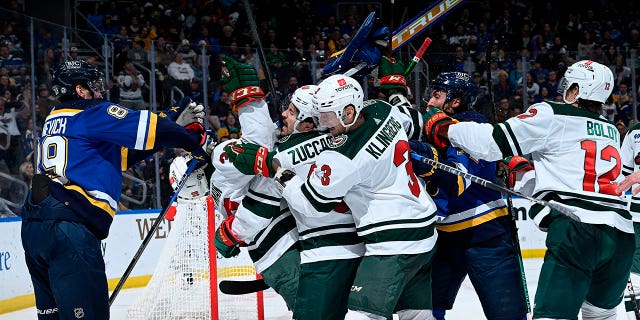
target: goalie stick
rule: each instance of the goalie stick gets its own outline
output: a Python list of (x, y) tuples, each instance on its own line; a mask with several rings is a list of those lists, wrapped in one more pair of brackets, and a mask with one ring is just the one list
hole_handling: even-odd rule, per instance
[(580, 217), (577, 216), (572, 208), (563, 205), (555, 201), (548, 201), (531, 197), (504, 187), (490, 181), (468, 173), (458, 169), (412, 152), (410, 156), (414, 159), (433, 166), (439, 169), (462, 177), (485, 187), (502, 193), (514, 195), (530, 201), (550, 208), (556, 210), (577, 221), (581, 221)]
[(171, 204), (175, 202), (178, 195), (181, 190), (185, 185), (190, 175), (196, 168), (198, 162), (194, 159), (189, 165), (181, 179), (177, 185), (169, 201), (169, 205), (163, 209), (157, 217), (131, 261), (127, 268), (114, 289), (109, 299), (109, 306), (111, 306), (124, 285), (145, 249), (148, 244), (154, 236), (158, 227), (171, 207)]

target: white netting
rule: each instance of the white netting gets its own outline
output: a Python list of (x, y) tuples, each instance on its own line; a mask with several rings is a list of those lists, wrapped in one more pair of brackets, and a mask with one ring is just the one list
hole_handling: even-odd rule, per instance
[[(225, 295), (217, 291), (217, 284), (222, 280), (256, 280), (256, 273), (248, 254), (244, 249), (238, 257), (229, 259), (219, 258), (210, 264), (209, 254), (213, 254), (213, 237), (215, 228), (209, 228), (209, 222), (213, 217), (213, 201), (210, 196), (192, 200), (178, 200), (176, 216), (153, 275), (145, 290), (131, 306), (128, 311), (128, 319), (160, 320), (179, 319), (239, 319), (263, 319), (262, 296), (255, 294), (236, 296)], [(217, 281), (213, 278), (214, 287), (210, 285), (210, 270), (217, 270)], [(212, 294), (218, 297), (217, 305), (210, 300)], [(215, 311), (217, 306), (218, 316), (211, 316)], [(216, 225), (222, 220), (216, 217)]]

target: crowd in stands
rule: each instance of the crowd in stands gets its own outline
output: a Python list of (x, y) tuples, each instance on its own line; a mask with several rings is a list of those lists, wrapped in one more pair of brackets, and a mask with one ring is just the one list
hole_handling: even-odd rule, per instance
[[(75, 43), (64, 57), (60, 28), (41, 24), (35, 35), (36, 101), (30, 101), (30, 85), (27, 58), (30, 53), (27, 16), (18, 0), (1, 0), (0, 39), (0, 141), (11, 146), (5, 150), (0, 147), (0, 171), (27, 177), (25, 162), (32, 161), (35, 137), (49, 111), (56, 103), (49, 93), (51, 69), (65, 60), (86, 59), (89, 63), (103, 65), (104, 61), (92, 52), (99, 52), (105, 34), (113, 50), (113, 70), (109, 76), (111, 100), (133, 109), (145, 109), (151, 106), (151, 82), (155, 81), (157, 107), (162, 108), (185, 95), (199, 102), (208, 101), (208, 124), (219, 141), (240, 136), (242, 131), (221, 81), (221, 57), (225, 55), (259, 67), (261, 63), (242, 1), (233, 0), (147, 1), (83, 1), (78, 6), (87, 19), (82, 29), (92, 31), (85, 39), (95, 51)], [(639, 62), (630, 59), (632, 50), (640, 47), (640, 16), (637, 3), (630, 3), (621, 8), (606, 1), (588, 1), (567, 11), (561, 11), (553, 1), (539, 3), (532, 0), (465, 3), (425, 33), (434, 40), (426, 57), (431, 76), (443, 71), (463, 71), (472, 75), (480, 90), (476, 107), (496, 122), (522, 113), (530, 104), (542, 101), (562, 101), (556, 90), (566, 67), (579, 60), (592, 59), (610, 67), (616, 79), (614, 93), (603, 109), (603, 114), (616, 124), (623, 133), (633, 122), (632, 75)], [(304, 0), (252, 1), (252, 7), (275, 93), (263, 86), (275, 121), (281, 105), (299, 85), (312, 83), (321, 77), (321, 70), (328, 57), (344, 48), (372, 8), (379, 10), (383, 19), (389, 21), (388, 10), (365, 3), (350, 2), (337, 10), (339, 1)], [(145, 181), (154, 181), (154, 166), (149, 159), (129, 170), (131, 175)], [(168, 175), (168, 162), (176, 152), (170, 151), (160, 156), (163, 180)], [(369, 98), (384, 97), (377, 89), (375, 79), (369, 78)], [(124, 194), (139, 192), (137, 182), (123, 187)], [(419, 4), (407, 2), (416, 14), (424, 8), (414, 8)], [(425, 102), (415, 101), (416, 106), (422, 107)], [(37, 118), (31, 119), (33, 107)]]

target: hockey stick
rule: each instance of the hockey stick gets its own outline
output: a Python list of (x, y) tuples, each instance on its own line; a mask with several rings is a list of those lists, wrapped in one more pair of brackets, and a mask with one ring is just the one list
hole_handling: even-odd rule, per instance
[(555, 201), (546, 201), (528, 196), (504, 187), (490, 181), (468, 173), (453, 167), (444, 164), (429, 158), (424, 157), (418, 154), (412, 152), (410, 156), (414, 159), (433, 166), (441, 170), (457, 175), (488, 188), (502, 193), (514, 195), (558, 211), (577, 221), (581, 221), (581, 219), (575, 214), (574, 209), (563, 205)]
[(631, 277), (629, 277), (627, 285), (627, 289), (629, 292), (630, 302), (632, 305), (635, 317), (636, 320), (640, 320), (640, 310), (638, 307), (637, 301), (634, 288), (633, 289), (633, 285), (631, 281)]
[(262, 44), (257, 31), (257, 27), (253, 15), (253, 13), (248, 0), (243, 0), (244, 5), (251, 31), (253, 37), (258, 47), (258, 53), (263, 65), (266, 75), (267, 80), (272, 97), (274, 107), (279, 104), (277, 93), (274, 86), (265, 53), (264, 52)]
[(409, 64), (404, 72), (405, 77), (411, 73), (411, 72), (417, 64), (422, 58), (422, 57), (429, 46), (431, 44), (432, 40), (431, 38), (427, 37), (422, 44)]
[(239, 280), (222, 280), (219, 285), (219, 288), (222, 293), (230, 295), (240, 295), (253, 293), (265, 290), (269, 288), (270, 286), (266, 284), (262, 278), (261, 279), (249, 280), (245, 281)]
[(408, 43), (413, 38), (419, 35), (434, 23), (452, 11), (455, 7), (463, 2), (463, 0), (443, 0), (437, 3), (436, 3), (422, 12), (393, 32), (391, 42), (393, 52), (395, 52)]
[[(517, 212), (514, 210), (511, 193), (506, 195), (508, 209), (511, 216), (511, 221), (510, 225), (512, 233), (512, 240), (516, 250), (516, 256), (519, 265), (521, 277), (521, 283), (523, 287), (523, 293), (527, 309), (527, 313), (526, 316), (528, 320), (532, 320), (532, 312), (530, 299), (528, 291), (528, 287), (526, 279), (526, 275), (524, 267), (520, 243), (518, 233), (518, 228), (516, 224), (517, 216)], [(505, 185), (509, 185), (509, 173), (508, 170), (505, 179)]]
[(198, 163), (195, 159), (189, 165), (181, 179), (177, 185), (169, 201), (169, 205), (162, 210), (155, 220), (144, 239), (124, 273), (117, 284), (109, 299), (109, 305), (111, 306), (113, 302), (122, 288), (125, 282), (128, 278), (148, 244), (154, 236), (159, 225), (163, 220), (168, 211), (171, 207), (171, 204), (175, 202), (179, 193), (186, 183), (188, 178), (195, 169)]

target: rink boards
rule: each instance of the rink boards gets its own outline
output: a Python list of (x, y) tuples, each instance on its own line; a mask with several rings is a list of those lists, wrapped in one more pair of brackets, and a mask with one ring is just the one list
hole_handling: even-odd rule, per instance
[[(20, 238), (20, 230), (21, 222), (19, 218), (5, 218), (0, 220), (0, 314), (34, 306), (34, 301), (33, 289), (24, 259), (24, 255)], [(109, 287), (113, 289), (134, 255), (158, 214), (158, 210), (117, 211), (108, 238), (102, 242), (102, 250), (109, 282)], [(514, 197), (513, 202), (518, 218), (517, 222), (523, 257), (528, 258), (538, 258), (544, 255), (545, 247), (544, 243), (545, 233), (540, 231), (527, 216), (530, 205), (529, 201)], [(125, 288), (145, 286), (154, 270), (165, 239), (168, 235), (171, 228), (171, 223), (165, 220), (160, 224), (151, 241), (125, 284)]]

